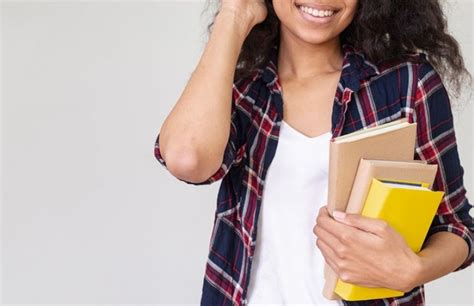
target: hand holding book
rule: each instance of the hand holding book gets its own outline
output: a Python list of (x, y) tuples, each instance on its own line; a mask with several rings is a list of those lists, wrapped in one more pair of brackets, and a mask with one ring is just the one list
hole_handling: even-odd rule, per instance
[(357, 214), (346, 213), (344, 218), (337, 218), (336, 210), (333, 215), (335, 219), (330, 216), (325, 205), (320, 209), (313, 231), (317, 237), (316, 244), (321, 251), (327, 262), (343, 281), (358, 284), (367, 287), (379, 287), (392, 288), (403, 291), (410, 291), (416, 272), (420, 264), (418, 256), (412, 250), (403, 237), (386, 221)]

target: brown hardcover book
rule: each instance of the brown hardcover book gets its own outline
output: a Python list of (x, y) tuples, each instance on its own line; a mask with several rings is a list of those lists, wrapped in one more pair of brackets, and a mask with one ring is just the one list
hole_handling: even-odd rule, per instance
[[(416, 135), (416, 123), (409, 123), (406, 117), (377, 126), (368, 128), (345, 135), (337, 137), (331, 140), (330, 146), (328, 184), (328, 195), (327, 206), (330, 216), (334, 210), (346, 211), (347, 205), (354, 181), (360, 160), (363, 158), (368, 159), (410, 161), (414, 159)], [(335, 283), (326, 281), (323, 291), (323, 295), (328, 299), (341, 299), (335, 292), (334, 294)], [(325, 263), (324, 273), (326, 280), (338, 276), (327, 263)]]
[(353, 185), (348, 203), (346, 208), (346, 212), (351, 213), (361, 213), (368, 192), (373, 178), (384, 180), (389, 180), (413, 182), (421, 182), (429, 184), (428, 188), (431, 189), (437, 172), (438, 167), (437, 164), (429, 164), (425, 161), (418, 160), (406, 161), (397, 161), (377, 160), (361, 159)]
[[(372, 160), (361, 158), (347, 205), (346, 210), (347, 213), (361, 213), (373, 178), (385, 180), (389, 180), (413, 182), (428, 183), (431, 190), (438, 168), (437, 164), (429, 164), (425, 161), (418, 160), (406, 161)], [(324, 271), (325, 275), (325, 285), (323, 295), (329, 299), (337, 299), (341, 298), (334, 292), (338, 278), (337, 274), (326, 264)]]

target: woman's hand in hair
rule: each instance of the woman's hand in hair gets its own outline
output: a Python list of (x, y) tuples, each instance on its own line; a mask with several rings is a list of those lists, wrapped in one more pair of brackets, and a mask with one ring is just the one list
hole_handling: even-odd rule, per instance
[(255, 25), (264, 21), (267, 15), (267, 9), (264, 0), (221, 0), (221, 5), (219, 13), (220, 15), (222, 12), (234, 14), (241, 19), (244, 24), (248, 24), (251, 28)]
[(338, 220), (335, 213), (333, 219), (327, 210), (327, 206), (323, 206), (319, 211), (313, 231), (317, 237), (316, 244), (327, 262), (342, 281), (366, 287), (382, 287), (407, 292), (415, 287), (421, 268), (421, 261), (417, 254), (413, 252), (401, 235), (384, 220), (366, 217), (359, 214), (346, 213), (344, 218)]

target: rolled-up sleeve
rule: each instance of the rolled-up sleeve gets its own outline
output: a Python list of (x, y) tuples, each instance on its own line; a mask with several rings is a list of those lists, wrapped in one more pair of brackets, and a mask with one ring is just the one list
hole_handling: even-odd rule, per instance
[[(223, 156), (222, 162), (218, 170), (204, 181), (195, 183), (178, 178), (178, 180), (182, 181), (188, 184), (197, 185), (204, 185), (213, 183), (221, 179), (229, 172), (231, 168), (239, 165), (242, 161), (245, 153), (246, 143), (246, 132), (249, 121), (249, 118), (246, 114), (248, 113), (242, 111), (239, 105), (244, 96), (242, 89), (237, 86), (237, 83), (234, 83), (232, 92), (231, 119), (229, 137)], [(161, 165), (165, 167), (168, 170), (166, 163), (161, 154), (159, 141), (160, 135), (159, 133), (155, 141), (154, 151), (154, 155)], [(209, 137), (212, 137), (213, 132), (209, 130)]]
[(425, 160), (430, 164), (438, 164), (438, 169), (433, 186), (433, 190), (441, 190), (445, 192), (444, 196), (428, 232), (426, 240), (435, 233), (445, 231), (459, 236), (467, 243), (469, 250), (468, 255), (465, 260), (455, 271), (461, 270), (471, 265), (474, 259), (473, 236), (474, 229), (473, 218), (470, 214), (473, 206), (469, 202), (466, 196), (466, 190), (463, 183), (464, 170), (460, 162), (450, 101), (448, 94), (440, 76), (431, 64), (427, 61), (419, 64), (418, 71), (418, 80), (414, 108), (414, 119), (417, 123), (417, 138), (415, 159)]

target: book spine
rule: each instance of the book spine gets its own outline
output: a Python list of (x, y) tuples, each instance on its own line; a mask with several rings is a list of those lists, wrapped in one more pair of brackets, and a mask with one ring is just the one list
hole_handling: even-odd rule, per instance
[(383, 203), (384, 203), (388, 196), (390, 192), (390, 188), (389, 188), (383, 183), (377, 179), (373, 178), (364, 206), (362, 210), (361, 215), (368, 217), (375, 218), (381, 218), (381, 214), (384, 207)]
[(334, 141), (331, 141), (329, 147), (330, 152), (329, 153), (328, 185), (328, 189), (327, 208), (330, 215), (332, 216), (333, 211), (336, 209), (336, 200), (335, 202), (337, 191), (337, 184), (338, 172), (337, 174), (338, 168), (338, 145), (336, 145)]
[(363, 208), (364, 203), (367, 196), (368, 190), (371, 183), (371, 180), (374, 176), (373, 169), (371, 166), (371, 162), (367, 160), (362, 158), (359, 163), (358, 169), (356, 175), (350, 195), (347, 206), (345, 211), (348, 213), (353, 213), (360, 214)]
[[(338, 165), (338, 146), (331, 140), (329, 148), (329, 160), (328, 183), (328, 192), (327, 207), (328, 211), (331, 216), (336, 207), (337, 182), (338, 174), (337, 172), (339, 168)], [(325, 280), (323, 289), (322, 294), (326, 299), (331, 300), (341, 299), (334, 291), (337, 282), (338, 276), (336, 272), (331, 268), (327, 262), (324, 262), (324, 278)]]

